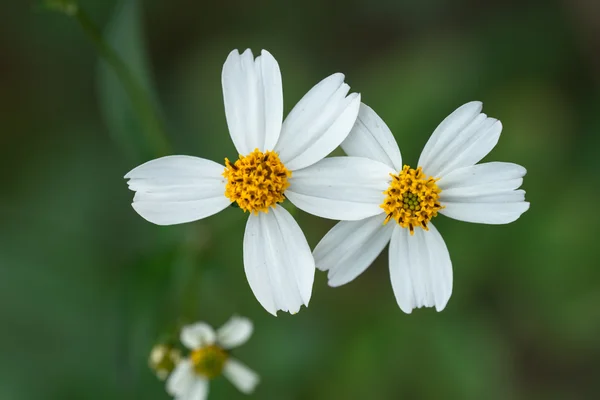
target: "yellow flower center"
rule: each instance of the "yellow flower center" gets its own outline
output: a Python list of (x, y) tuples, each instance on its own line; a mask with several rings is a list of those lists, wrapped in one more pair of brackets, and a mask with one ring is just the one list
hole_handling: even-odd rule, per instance
[(223, 349), (215, 345), (204, 347), (192, 351), (190, 356), (195, 372), (209, 379), (212, 379), (220, 375), (223, 369), (225, 363), (228, 357), (228, 353)]
[(383, 193), (387, 195), (381, 206), (385, 211), (387, 215), (384, 225), (392, 218), (402, 227), (410, 229), (411, 236), (414, 232), (414, 228), (419, 226), (428, 231), (427, 224), (438, 212), (442, 207), (439, 202), (441, 190), (436, 183), (439, 178), (428, 177), (423, 173), (422, 168), (412, 169), (409, 166), (405, 165), (399, 174), (390, 174), (393, 178), (388, 189)]
[(283, 202), (285, 198), (283, 194), (289, 185), (288, 179), (293, 174), (283, 164), (276, 153), (272, 151), (261, 152), (257, 148), (247, 156), (240, 155), (233, 165), (226, 157), (226, 167), (223, 175), (228, 181), (224, 195), (233, 202), (235, 201), (244, 212), (248, 211), (258, 214), (259, 211), (268, 212), (269, 207), (275, 207), (276, 203)]

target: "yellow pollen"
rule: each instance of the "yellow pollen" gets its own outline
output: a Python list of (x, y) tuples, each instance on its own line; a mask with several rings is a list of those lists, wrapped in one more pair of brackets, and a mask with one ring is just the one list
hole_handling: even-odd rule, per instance
[(195, 372), (209, 379), (212, 379), (220, 375), (223, 369), (225, 363), (228, 357), (228, 353), (223, 349), (215, 345), (204, 347), (192, 351), (190, 356)]
[(422, 168), (412, 169), (406, 164), (400, 173), (396, 174), (391, 174), (392, 180), (389, 187), (384, 193), (387, 196), (381, 206), (387, 214), (384, 225), (391, 219), (395, 220), (401, 227), (408, 228), (413, 236), (415, 227), (420, 227), (428, 231), (427, 223), (434, 217), (437, 216), (438, 211), (443, 208), (440, 204), (439, 199), (441, 191), (436, 183), (440, 178), (427, 177), (423, 172)]
[(225, 194), (232, 202), (236, 202), (241, 209), (256, 214), (260, 211), (267, 213), (270, 207), (275, 207), (276, 203), (283, 202), (285, 198), (283, 194), (289, 185), (288, 179), (293, 174), (283, 164), (276, 153), (272, 151), (262, 152), (256, 149), (247, 156), (240, 155), (233, 165), (226, 157), (225, 161), (226, 167), (223, 175), (228, 181), (226, 187)]

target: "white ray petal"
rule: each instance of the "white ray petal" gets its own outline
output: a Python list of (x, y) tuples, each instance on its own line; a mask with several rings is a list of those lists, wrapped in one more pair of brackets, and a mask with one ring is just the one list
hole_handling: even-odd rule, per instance
[(450, 297), (452, 290), (452, 266), (447, 248), (441, 236), (435, 227), (430, 222), (428, 231), (419, 228), (415, 229), (415, 233), (411, 236), (408, 229), (396, 226), (391, 239), (389, 251), (390, 274), (393, 290), (399, 307), (406, 313), (411, 313), (414, 308), (427, 307), (435, 307), (437, 311), (443, 311)]
[(317, 269), (328, 271), (328, 284), (333, 287), (344, 285), (353, 280), (370, 266), (390, 240), (393, 231), (396, 224), (392, 222), (384, 225), (385, 215), (381, 214), (373, 217), (357, 221), (342, 221), (335, 225), (321, 240), (315, 248), (313, 252)]
[(292, 110), (283, 123), (281, 135), (275, 148), (286, 167), (292, 171), (306, 167), (315, 163), (326, 156), (342, 143), (349, 133), (356, 120), (360, 104), (360, 95), (353, 93), (348, 95), (350, 87), (344, 83), (344, 74), (337, 73), (330, 76), (313, 87), (298, 103)]
[(471, 102), (460, 107), (442, 122), (435, 131), (422, 152), (418, 165), (423, 167), (423, 171), (427, 174), (436, 177), (442, 177), (456, 169), (474, 165), (489, 153), (497, 143), (502, 129), (502, 124), (494, 118), (489, 118), (481, 112), (481, 102)]
[[(520, 189), (518, 190), (510, 190), (493, 193), (476, 195), (459, 193), (444, 196), (443, 200), (440, 201), (443, 207), (445, 204), (468, 203), (517, 203), (525, 201), (525, 191)], [(439, 211), (443, 213), (444, 209)]]
[(188, 349), (192, 350), (211, 345), (215, 342), (216, 334), (211, 326), (203, 322), (199, 322), (194, 324), (184, 326), (181, 331), (180, 340)]
[(283, 95), (280, 69), (277, 62), (269, 52), (263, 50), (260, 56), (254, 59), (251, 49), (247, 49), (241, 56), (237, 50), (233, 50), (229, 55), (223, 67), (222, 80), (224, 103), (227, 121), (231, 137), (238, 152), (243, 155), (247, 155), (256, 148), (262, 151), (271, 150), (277, 141), (281, 130), (283, 114)]
[(250, 337), (253, 331), (253, 323), (247, 318), (236, 316), (232, 316), (217, 332), (217, 341), (224, 349), (230, 349), (244, 344)]
[(166, 382), (166, 389), (169, 394), (173, 396), (182, 396), (189, 392), (195, 380), (195, 376), (191, 360), (185, 359), (178, 363)]
[(438, 183), (441, 190), (440, 201), (444, 208), (439, 212), (449, 217), (469, 222), (493, 224), (503, 224), (512, 222), (529, 208), (529, 203), (525, 202), (525, 191), (516, 189), (521, 185), (526, 172), (525, 168), (511, 163), (491, 162), (458, 169), (443, 177)]
[(260, 212), (249, 217), (244, 237), (244, 266), (247, 278), (253, 292), (257, 299), (266, 310), (275, 316), (279, 309), (294, 314), (298, 312), (302, 304), (307, 306), (311, 296), (315, 270), (314, 261), (305, 237), (295, 220), (283, 207), (278, 206), (267, 213)]
[(383, 120), (368, 106), (361, 102), (358, 117), (350, 133), (346, 139), (341, 145), (342, 149), (350, 156), (363, 157), (379, 161), (391, 167), (396, 171), (401, 171), (403, 166), (400, 150), (394, 136)]
[(467, 222), (489, 224), (505, 224), (513, 222), (519, 218), (523, 213), (529, 209), (530, 204), (526, 202), (517, 194), (518, 198), (509, 199), (511, 202), (500, 202), (500, 200), (508, 200), (505, 198), (495, 198), (493, 197), (482, 199), (486, 201), (478, 202), (464, 202), (460, 203), (442, 202), (444, 208), (439, 212), (451, 218)]
[(239, 391), (245, 394), (249, 394), (254, 391), (260, 380), (258, 374), (239, 361), (233, 358), (229, 358), (224, 366), (223, 373)]
[(226, 182), (222, 176), (224, 167), (212, 161), (200, 158), (187, 156), (167, 156), (147, 162), (135, 168), (126, 175), (124, 179), (129, 179), (128, 185), (130, 189), (136, 192), (132, 206), (142, 217), (151, 222), (160, 225), (169, 225), (183, 223), (198, 220), (214, 214), (226, 208), (231, 202), (224, 195)]
[(309, 167), (294, 172), (289, 180), (290, 186), (285, 193), (286, 197), (299, 208), (314, 215), (326, 218), (340, 220), (358, 220), (373, 216), (382, 212), (380, 206), (385, 198), (384, 192), (388, 187), (391, 179), (390, 174), (395, 172), (392, 168), (380, 162), (361, 157), (334, 157), (324, 159)]
[(429, 165), (458, 133), (464, 129), (469, 124), (480, 114), (483, 106), (481, 102), (477, 101), (473, 101), (465, 104), (458, 108), (443, 120), (436, 128), (430, 137), (421, 154), (418, 163), (419, 166)]
[(177, 397), (177, 400), (204, 400), (208, 398), (209, 384), (208, 380), (203, 378), (197, 375), (195, 379), (187, 394), (183, 396)]
[[(438, 187), (444, 191), (467, 188), (477, 190), (481, 185), (492, 184), (501, 184), (505, 182), (514, 182), (526, 175), (526, 168), (516, 164), (503, 162), (490, 162), (458, 169), (442, 177), (438, 182)], [(511, 190), (519, 187), (521, 185), (511, 186)]]

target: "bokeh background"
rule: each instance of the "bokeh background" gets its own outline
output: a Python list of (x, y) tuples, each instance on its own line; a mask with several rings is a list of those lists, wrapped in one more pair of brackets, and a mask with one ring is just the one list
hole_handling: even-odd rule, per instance
[[(147, 366), (148, 351), (184, 323), (202, 319), (218, 327), (236, 312), (256, 321), (253, 339), (234, 353), (264, 378), (252, 399), (596, 399), (600, 390), (600, 247), (598, 243), (600, 158), (600, 7), (594, 0), (532, 1), (325, 1), (281, 2), (232, 0), (220, 2), (80, 0), (82, 6), (150, 89), (163, 118), (167, 145), (157, 145), (146, 136), (113, 74), (100, 63), (97, 51), (74, 18), (35, 7), (35, 1), (6, 1), (0, 15), (0, 399), (168, 399), (163, 385)], [(272, 51), (281, 65), (286, 113), (312, 85), (333, 72), (345, 72), (349, 84), (379, 113), (398, 137), (405, 162), (413, 163), (436, 125), (459, 105), (472, 100), (483, 100), (485, 113), (502, 120), (504, 128), (498, 147), (485, 159), (522, 163), (528, 170), (524, 185), (532, 208), (513, 224), (502, 226), (475, 225), (439, 217), (435, 222), (450, 248), (454, 272), (454, 294), (443, 313), (424, 308), (405, 316), (396, 305), (389, 280), (386, 251), (358, 280), (340, 288), (328, 288), (325, 274), (317, 271), (311, 306), (293, 317), (282, 312), (276, 319), (264, 311), (252, 295), (243, 271), (241, 248), (245, 216), (236, 208), (195, 223), (169, 227), (152, 226), (130, 208), (131, 196), (122, 176), (133, 167), (162, 153), (198, 155), (218, 161), (236, 155), (227, 133), (220, 83), (221, 65), (232, 48)], [(300, 212), (297, 217), (313, 247), (334, 223)], [(211, 385), (211, 399), (245, 398), (221, 377)]]

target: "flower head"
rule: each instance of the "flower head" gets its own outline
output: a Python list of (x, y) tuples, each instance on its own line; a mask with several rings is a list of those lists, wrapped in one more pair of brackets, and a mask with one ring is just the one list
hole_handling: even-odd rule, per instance
[[(362, 104), (356, 123), (351, 133), (341, 146), (351, 159), (362, 160), (363, 170), (370, 169), (371, 178), (364, 178), (363, 186), (354, 189), (354, 194), (373, 207), (367, 219), (340, 222), (332, 228), (315, 248), (314, 253), (317, 268), (328, 271), (329, 286), (339, 286), (351, 281), (364, 271), (389, 242), (389, 266), (393, 289), (399, 307), (408, 314), (415, 308), (435, 306), (438, 311), (444, 310), (452, 291), (452, 267), (449, 254), (442, 237), (431, 222), (439, 213), (452, 218), (469, 222), (492, 224), (506, 224), (514, 221), (530, 207), (521, 188), (526, 169), (517, 164), (499, 162), (476, 164), (491, 151), (498, 141), (502, 127), (501, 122), (482, 113), (481, 102), (471, 102), (460, 107), (450, 115), (437, 127), (424, 148), (416, 168), (403, 164), (399, 148), (391, 132), (382, 119), (369, 107)], [(385, 188), (375, 195), (374, 188)]]
[(288, 179), (292, 174), (281, 162), (276, 152), (270, 151), (262, 152), (256, 149), (247, 156), (241, 156), (232, 164), (226, 157), (225, 161), (226, 167), (223, 175), (227, 180), (225, 194), (231, 201), (235, 201), (242, 210), (251, 212), (256, 215), (259, 211), (268, 212), (269, 207), (275, 207), (277, 203), (284, 202), (284, 192), (290, 186)]
[(234, 202), (249, 215), (243, 242), (245, 272), (253, 293), (264, 308), (274, 315), (280, 310), (297, 313), (302, 304), (308, 305), (311, 296), (315, 267), (309, 246), (299, 226), (290, 214), (278, 205), (287, 198), (299, 208), (311, 213), (333, 219), (341, 219), (347, 214), (358, 215), (352, 210), (360, 205), (360, 200), (349, 200), (338, 189), (344, 185), (336, 176), (322, 172), (323, 159), (347, 137), (358, 115), (360, 96), (355, 93), (349, 94), (350, 87), (344, 83), (344, 74), (336, 73), (321, 81), (304, 96), (283, 121), (283, 97), (281, 76), (278, 64), (269, 52), (264, 51), (255, 59), (249, 49), (241, 55), (234, 49), (223, 65), (222, 81), (225, 112), (230, 135), (239, 156), (234, 162), (225, 157), (225, 166), (206, 159), (187, 156), (170, 156), (150, 161), (130, 171), (125, 177), (135, 194), (132, 207), (148, 221), (161, 225), (178, 224), (202, 219), (218, 213)]
[(166, 379), (167, 377), (172, 371), (181, 358), (181, 351), (169, 344), (158, 344), (152, 348), (148, 361), (150, 368), (154, 370), (158, 378), (162, 380)]
[(432, 218), (436, 216), (441, 207), (439, 200), (441, 191), (436, 183), (436, 179), (427, 176), (422, 172), (422, 168), (412, 169), (406, 164), (398, 174), (391, 174), (392, 179), (389, 186), (388, 190), (383, 193), (386, 195), (384, 202), (380, 205), (386, 214), (386, 218), (384, 224), (391, 220), (395, 221), (401, 226), (409, 229), (412, 236), (415, 227), (421, 227), (427, 230), (427, 224)]
[(223, 375), (229, 380), (242, 392), (247, 394), (252, 393), (259, 382), (259, 378), (257, 374), (231, 356), (229, 351), (245, 343), (252, 334), (253, 326), (250, 319), (234, 316), (223, 326), (215, 332), (211, 326), (201, 322), (186, 326), (182, 329), (180, 340), (190, 351), (190, 355), (180, 360), (167, 381), (167, 391), (177, 399), (198, 400), (207, 399), (209, 387), (209, 381)]

